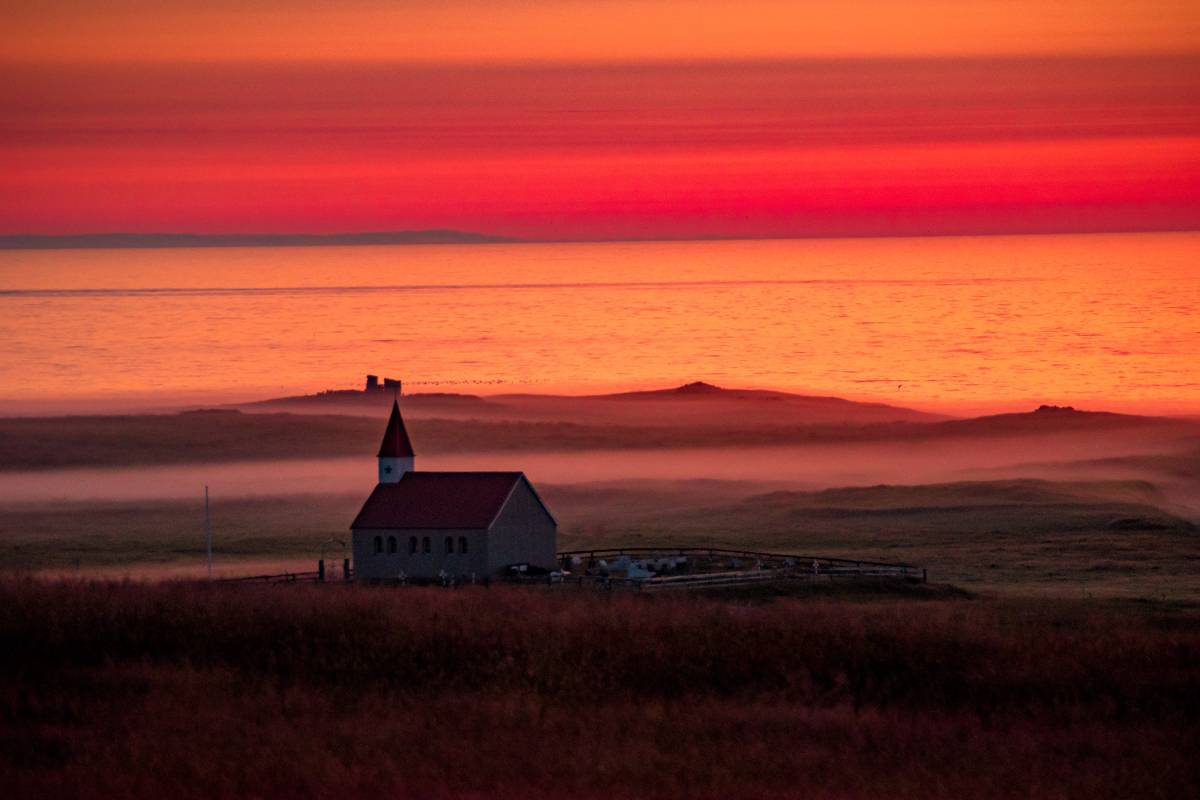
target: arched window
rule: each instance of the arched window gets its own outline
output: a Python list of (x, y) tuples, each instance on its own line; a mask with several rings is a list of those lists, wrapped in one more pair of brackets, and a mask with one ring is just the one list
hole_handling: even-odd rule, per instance
[(375, 536), (373, 540), (373, 550), (375, 554), (380, 554), (383, 550), (383, 541), (381, 536)]
[(468, 541), (466, 537), (460, 537), (458, 541), (459, 549), (459, 554), (467, 554), (468, 550)]
[(448, 554), (454, 554), (454, 542), (453, 537), (445, 537), (445, 552)]
[(418, 538), (414, 536), (409, 538), (409, 547), (408, 552), (411, 554), (417, 554), (418, 542)]
[(431, 538), (427, 536), (422, 538), (422, 550), (424, 554), (431, 554)]
[(397, 540), (395, 536), (389, 536), (387, 543), (387, 549), (389, 554), (395, 554), (397, 551)]

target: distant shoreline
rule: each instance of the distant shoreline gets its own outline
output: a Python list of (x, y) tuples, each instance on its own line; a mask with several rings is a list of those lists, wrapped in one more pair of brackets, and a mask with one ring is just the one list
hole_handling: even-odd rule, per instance
[(624, 237), (605, 239), (581, 238), (520, 238), (445, 229), (322, 234), (197, 234), (175, 233), (98, 233), (63, 235), (0, 234), (0, 250), (112, 249), (201, 248), (238, 247), (301, 247), (395, 245), (531, 244), (621, 244), (644, 243), (897, 239), (926, 239), (1140, 235), (1198, 233), (1196, 228), (1156, 228), (1105, 230), (1022, 230), (999, 232), (987, 230), (913, 233), (893, 232), (779, 236), (746, 236)]
[(487, 244), (516, 243), (518, 239), (448, 229), (324, 234), (194, 234), (172, 233), (106, 233), (67, 235), (0, 235), (0, 249), (103, 249), (197, 247), (253, 247), (463, 244)]

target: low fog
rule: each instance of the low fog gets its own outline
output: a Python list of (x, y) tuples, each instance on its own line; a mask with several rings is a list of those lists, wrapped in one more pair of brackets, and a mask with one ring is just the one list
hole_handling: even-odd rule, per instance
[[(1180, 470), (1179, 459), (1196, 461), (1197, 442), (1152, 445), (1102, 437), (1059, 437), (872, 443), (851, 443), (768, 447), (613, 450), (569, 452), (506, 452), (420, 456), (417, 463), (422, 470), (524, 470), (536, 484), (552, 485), (621, 481), (706, 479), (768, 484), (806, 490), (887, 483), (909, 484), (1022, 477), (1054, 479), (1144, 479), (1159, 484), (1172, 502), (1200, 513), (1195, 471)], [(215, 497), (317, 493), (366, 493), (376, 482), (376, 464), (370, 456), (308, 460), (252, 461), (109, 469), (78, 469), (0, 474), (0, 502), (12, 504), (67, 500), (119, 500), (196, 498), (207, 484)]]

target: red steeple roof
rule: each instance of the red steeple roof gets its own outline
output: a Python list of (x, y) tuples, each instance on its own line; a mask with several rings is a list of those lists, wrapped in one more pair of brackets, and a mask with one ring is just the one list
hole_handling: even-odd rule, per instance
[(393, 458), (414, 457), (415, 455), (401, 416), (397, 401), (394, 400), (386, 431), (379, 450), (377, 457), (382, 458)]

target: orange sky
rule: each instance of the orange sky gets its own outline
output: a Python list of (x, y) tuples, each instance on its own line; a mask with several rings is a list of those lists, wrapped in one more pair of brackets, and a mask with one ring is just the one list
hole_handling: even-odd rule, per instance
[(334, 231), (450, 227), (518, 237), (561, 239), (1172, 229), (1200, 227), (1200, 13), (1193, 2), (1146, 2), (877, 0), (848, 4), (701, 0), (297, 2), (114, 2), (9, 3), (0, 54), (7, 77), (0, 91), (0, 233), (108, 231)]
[(5, 2), (8, 34), (0, 46), (0, 58), (19, 60), (272, 60), (529, 61), (712, 59), (1112, 53), (1189, 51), (1200, 43), (1200, 17), (1192, 0), (871, 0), (836, 3), (795, 0), (339, 0), (170, 0), (107, 0), (57, 0), (53, 2)]

